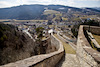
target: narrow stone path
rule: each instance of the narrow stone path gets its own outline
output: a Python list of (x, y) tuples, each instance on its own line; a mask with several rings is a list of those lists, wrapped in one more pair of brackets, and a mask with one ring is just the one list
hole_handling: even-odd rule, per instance
[(55, 35), (62, 43), (64, 47), (65, 51), (65, 55), (63, 57), (55, 67), (81, 67), (80, 64), (80, 63), (76, 57), (76, 51), (71, 47), (73, 46), (71, 46), (67, 43), (65, 41), (63, 38), (64, 37), (61, 37), (55, 34)]
[(65, 57), (62, 58), (60, 62), (55, 66), (57, 67), (81, 67), (79, 62), (78, 59), (77, 59), (75, 54), (65, 54)]

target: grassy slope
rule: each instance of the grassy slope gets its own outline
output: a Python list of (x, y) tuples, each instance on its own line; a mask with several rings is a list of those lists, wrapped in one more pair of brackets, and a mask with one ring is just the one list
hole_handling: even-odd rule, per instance
[(100, 45), (100, 35), (95, 35), (93, 34), (94, 39), (95, 38), (99, 45)]
[(66, 53), (71, 54), (75, 54), (76, 53), (74, 49), (68, 44), (62, 40), (55, 34), (53, 35), (57, 37), (55, 38), (58, 38), (62, 43), (64, 47)]
[(60, 12), (59, 11), (51, 10), (45, 10), (44, 13), (44, 15), (53, 14), (60, 14)]

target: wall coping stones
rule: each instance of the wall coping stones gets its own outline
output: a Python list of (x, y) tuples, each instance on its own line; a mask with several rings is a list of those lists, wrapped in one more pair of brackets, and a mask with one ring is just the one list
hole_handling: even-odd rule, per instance
[[(76, 44), (78, 45), (79, 42), (81, 44), (84, 51), (89, 55), (99, 64), (100, 62), (100, 52), (98, 52), (98, 51), (93, 49), (90, 45), (87, 39), (84, 34), (84, 29), (82, 28), (89, 27), (85, 25), (81, 25), (79, 29), (79, 34), (78, 32), (79, 36), (78, 34), (78, 41), (80, 41)], [(78, 53), (77, 51), (77, 55), (80, 55)], [(89, 62), (87, 61), (86, 61), (87, 63)], [(98, 28), (97, 26), (96, 28)], [(92, 27), (93, 27), (93, 26), (92, 25)], [(85, 60), (85, 59), (84, 58), (84, 60)], [(91, 62), (92, 62), (92, 61), (91, 60)]]
[(93, 49), (89, 48), (84, 48), (85, 51), (87, 51), (87, 53), (93, 57), (95, 61), (100, 62), (100, 53)]

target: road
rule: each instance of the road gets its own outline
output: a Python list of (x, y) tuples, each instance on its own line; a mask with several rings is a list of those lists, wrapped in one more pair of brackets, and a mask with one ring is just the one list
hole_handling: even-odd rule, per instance
[(62, 35), (66, 37), (65, 38), (59, 35), (59, 33), (56, 34), (62, 39), (62, 40), (66, 42), (75, 50), (76, 50), (76, 46), (73, 42), (75, 41), (71, 39), (70, 39), (66, 36), (64, 35)]
[(22, 31), (25, 32), (27, 34), (28, 34), (29, 37), (34, 41), (36, 40), (34, 39), (33, 38), (29, 32), (28, 33), (29, 28), (25, 30)]

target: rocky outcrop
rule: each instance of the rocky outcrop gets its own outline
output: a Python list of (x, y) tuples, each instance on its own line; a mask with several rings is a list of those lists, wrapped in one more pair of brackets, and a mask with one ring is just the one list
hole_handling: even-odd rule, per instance
[[(15, 27), (11, 25), (0, 24), (0, 34), (3, 34), (1, 35), (0, 36), (0, 65), (8, 64), (9, 65), (8, 63), (12, 63), (11, 64), (13, 63), (13, 65), (11, 65), (11, 67), (14, 65), (16, 66), (17, 65), (15, 64), (19, 62), (22, 66), (24, 65), (22, 65), (25, 60), (26, 63), (26, 59), (25, 58), (29, 59), (28, 58), (29, 56), (31, 60), (32, 61), (33, 61), (36, 62), (33, 65), (35, 65), (35, 64), (37, 61), (37, 63), (41, 61), (42, 64), (42, 60), (44, 60), (47, 59), (46, 62), (47, 61), (51, 61), (49, 60), (52, 59), (54, 60), (52, 60), (53, 61), (49, 64), (53, 66), (59, 61), (62, 56), (64, 51), (62, 45), (61, 47), (61, 43), (57, 40), (56, 39), (52, 34), (52, 37), (50, 38), (48, 38), (40, 43), (39, 42), (39, 46), (38, 43), (33, 41), (34, 40), (30, 38), (29, 35), (26, 34), (26, 33), (19, 30)], [(56, 60), (55, 61), (54, 59), (54, 58), (60, 58)], [(43, 56), (40, 54), (44, 54)], [(33, 58), (30, 57), (32, 56), (34, 57)], [(14, 64), (15, 60), (16, 62), (16, 63)], [(38, 55), (36, 56), (33, 55)], [(47, 58), (50, 58), (50, 59), (48, 59)], [(55, 63), (55, 64), (51, 64), (54, 63)], [(34, 58), (35, 59), (33, 60), (33, 59)], [(29, 60), (27, 60), (29, 61), (31, 61)], [(20, 66), (19, 64), (18, 66)], [(62, 50), (59, 50), (60, 49)], [(55, 51), (57, 52), (54, 52)], [(49, 53), (51, 54), (48, 54)], [(42, 56), (42, 59), (41, 58)]]
[(35, 46), (33, 40), (29, 38), (29, 36), (21, 31), (20, 31), (15, 27), (11, 25), (7, 25), (3, 24), (0, 23), (0, 65), (6, 64), (12, 62), (13, 62), (27, 58), (33, 55), (34, 55), (34, 50)]
[(13, 63), (11, 63), (4, 65), (0, 66), (1, 67), (55, 67), (56, 63), (57, 64), (64, 54), (64, 49), (62, 44), (52, 33), (51, 35), (51, 44), (56, 47), (57, 51), (47, 54), (43, 54), (35, 56), (30, 57), (23, 60), (18, 61)]

